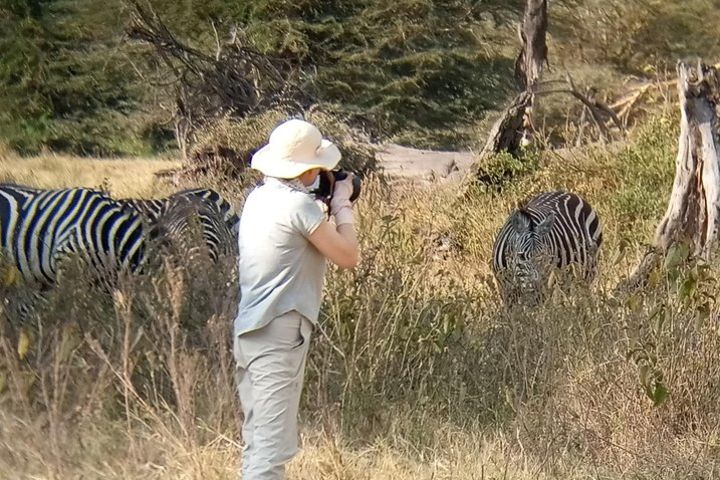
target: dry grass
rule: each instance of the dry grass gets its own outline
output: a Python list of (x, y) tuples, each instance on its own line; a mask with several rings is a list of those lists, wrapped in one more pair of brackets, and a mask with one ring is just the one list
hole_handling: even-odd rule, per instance
[(174, 160), (146, 159), (102, 159), (66, 156), (49, 154), (35, 157), (25, 158), (8, 154), (4, 155), (0, 154), (0, 182), (10, 182), (42, 188), (54, 188), (79, 186), (95, 188), (99, 187), (108, 190), (113, 194), (129, 197), (149, 197), (166, 193), (169, 187), (153, 175), (163, 170), (178, 168), (180, 163)]
[[(452, 186), (389, 186), (380, 178), (367, 178), (358, 208), (363, 264), (353, 272), (330, 271), (321, 320), (309, 361), (303, 406), (304, 450), (289, 466), (290, 479), (592, 479), (716, 478), (720, 469), (720, 339), (715, 287), (720, 270), (681, 264), (656, 273), (647, 289), (629, 298), (610, 292), (639, 259), (664, 208), (672, 180), (676, 129), (675, 112), (670, 109), (633, 134), (626, 144), (613, 150), (597, 147), (538, 155), (537, 164), (499, 192), (478, 190), (461, 199)], [(240, 460), (239, 417), (229, 345), (235, 295), (231, 260), (216, 268), (194, 263), (123, 283), (111, 297), (95, 291), (78, 277), (60, 286), (47, 310), (38, 313), (37, 324), (23, 326), (0, 320), (0, 469), (10, 478), (86, 478), (215, 479), (236, 478)], [(605, 225), (601, 278), (592, 290), (576, 287), (555, 290), (550, 301), (534, 310), (507, 312), (500, 307), (488, 267), (493, 236), (514, 204), (525, 196), (549, 188), (567, 188), (585, 195), (599, 210)], [(29, 335), (31, 347), (21, 360), (16, 349), (22, 335)], [(10, 298), (14, 287), (2, 285), (0, 294)]]

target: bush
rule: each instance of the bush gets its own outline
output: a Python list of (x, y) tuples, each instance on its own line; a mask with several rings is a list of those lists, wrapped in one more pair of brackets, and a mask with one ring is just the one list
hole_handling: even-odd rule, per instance
[[(256, 173), (245, 172), (250, 163), (253, 154), (268, 142), (269, 136), (275, 127), (293, 116), (281, 110), (272, 110), (265, 113), (244, 119), (223, 118), (211, 124), (200, 132), (198, 140), (191, 150), (190, 155), (194, 162), (200, 165), (209, 167), (212, 172), (220, 176), (229, 175), (241, 175), (253, 177)], [(305, 119), (318, 127), (325, 137), (335, 142), (341, 150), (342, 156), (340, 166), (361, 174), (369, 173), (377, 169), (377, 164), (374, 147), (364, 142), (362, 135), (345, 124), (337, 115), (315, 108), (306, 113)]]

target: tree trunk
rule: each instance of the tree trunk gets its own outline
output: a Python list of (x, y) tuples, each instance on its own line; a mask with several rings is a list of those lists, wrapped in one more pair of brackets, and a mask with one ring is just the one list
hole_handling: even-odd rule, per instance
[(515, 76), (518, 87), (522, 90), (532, 91), (543, 70), (543, 64), (547, 63), (547, 57), (548, 51), (546, 43), (546, 33), (548, 25), (547, 10), (547, 0), (527, 0), (522, 24), (519, 33), (521, 44), (521, 50), (515, 64)]
[(718, 87), (719, 76), (716, 69), (699, 62), (695, 65), (679, 63), (677, 67), (679, 92), (681, 108), (681, 127), (674, 185), (667, 211), (656, 232), (655, 243), (664, 251), (673, 243), (680, 240), (688, 241), (694, 254), (707, 258), (716, 239), (718, 226), (718, 208), (720, 208), (720, 158), (718, 154), (717, 119), (715, 107), (720, 94)]
[(720, 162), (716, 107), (720, 98), (720, 76), (715, 67), (709, 67), (699, 61), (694, 64), (678, 62), (677, 67), (681, 118), (675, 179), (667, 210), (656, 231), (654, 242), (654, 250), (646, 255), (641, 264), (626, 282), (626, 286), (633, 287), (642, 284), (652, 269), (674, 243), (685, 242), (694, 256), (708, 259), (717, 240), (720, 217)]
[(515, 156), (521, 147), (528, 143), (532, 132), (532, 124), (531, 113), (535, 88), (543, 68), (543, 64), (547, 62), (547, 48), (545, 39), (547, 27), (547, 0), (527, 0), (523, 21), (519, 27), (519, 35), (521, 43), (521, 51), (515, 62), (515, 79), (520, 92), (493, 126), (478, 161), (473, 169), (476, 175), (482, 176), (482, 168), (477, 164), (490, 154), (506, 151)]
[[(526, 90), (518, 94), (502, 115), (495, 123), (491, 129), (486, 142), (480, 154), (480, 158), (484, 158), (491, 153), (497, 153), (502, 151), (506, 151), (515, 156), (521, 145), (523, 130), (525, 126), (526, 116), (527, 109), (531, 102), (532, 94)], [(481, 169), (479, 165), (475, 165), (475, 173), (478, 174)]]

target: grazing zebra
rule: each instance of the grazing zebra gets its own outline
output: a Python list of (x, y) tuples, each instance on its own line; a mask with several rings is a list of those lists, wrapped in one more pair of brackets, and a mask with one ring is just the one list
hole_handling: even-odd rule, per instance
[[(162, 231), (180, 231), (177, 203), (178, 199), (194, 199), (206, 203), (206, 207), (194, 210), (199, 215), (203, 239), (206, 243), (212, 260), (217, 260), (219, 255), (228, 251), (227, 234), (236, 236), (239, 220), (231, 204), (212, 189), (195, 189), (178, 192), (166, 198), (149, 200), (131, 199), (114, 200), (107, 193), (85, 188), (73, 188), (46, 190), (12, 184), (0, 184), (0, 245), (10, 263), (16, 266), (26, 280), (33, 280), (49, 286), (56, 281), (58, 260), (74, 253), (80, 254), (97, 269), (116, 269), (129, 267), (131, 271), (137, 271), (146, 260), (147, 240), (161, 234), (161, 229), (153, 228), (167, 211), (173, 211), (175, 227), (165, 220)], [(217, 222), (218, 216), (225, 223)]]
[(134, 271), (138, 270), (145, 261), (144, 241), (147, 229), (140, 214), (110, 198), (103, 192), (82, 188), (42, 190), (9, 184), (0, 184), (0, 247), (12, 265), (16, 266), (25, 279), (48, 285), (56, 282), (59, 263), (70, 255), (77, 254), (99, 271), (114, 271), (125, 268)]
[(203, 188), (189, 189), (174, 193), (168, 197), (157, 199), (131, 199), (129, 198), (117, 200), (120, 202), (128, 205), (139, 211), (144, 215), (152, 222), (156, 221), (163, 213), (174, 199), (183, 198), (199, 199), (213, 205), (222, 216), (227, 226), (231, 231), (236, 232), (238, 228), (239, 218), (232, 205), (215, 190)]
[(212, 262), (216, 262), (223, 256), (237, 255), (237, 237), (235, 233), (237, 225), (227, 221), (228, 217), (238, 218), (234, 213), (223, 213), (215, 202), (209, 202), (202, 198), (191, 195), (173, 195), (167, 199), (152, 226), (154, 235), (159, 241), (165, 252), (171, 252), (186, 258), (191, 257), (201, 244), (205, 245), (209, 257)]
[[(230, 204), (214, 191), (205, 189), (183, 191), (161, 200), (114, 200), (107, 193), (85, 188), (73, 188), (46, 190), (11, 184), (0, 184), (0, 252), (8, 265), (17, 269), (25, 280), (42, 285), (46, 288), (55, 284), (63, 261), (75, 254), (89, 265), (99, 281), (112, 281), (120, 270), (138, 272), (147, 264), (156, 238), (161, 235), (169, 235), (160, 239), (161, 243), (187, 246), (189, 226), (194, 224), (190, 217), (194, 214), (212, 260), (217, 261), (221, 255), (234, 253), (238, 218)], [(22, 304), (21, 317), (28, 318), (33, 308), (30, 304)], [(31, 303), (43, 302), (45, 296), (38, 292)]]
[(189, 233), (188, 229), (196, 218), (198, 222), (203, 241), (208, 249), (209, 256), (213, 262), (217, 261), (221, 255), (233, 255), (237, 246), (237, 237), (239, 225), (239, 217), (230, 203), (217, 192), (211, 189), (198, 188), (180, 191), (162, 199), (121, 199), (120, 202), (133, 208), (142, 213), (155, 230), (162, 243), (167, 247), (171, 242), (182, 243), (186, 249), (192, 248), (187, 239), (182, 237), (181, 232)]
[(551, 271), (555, 268), (565, 268), (574, 263), (586, 281), (591, 281), (596, 274), (597, 258), (602, 240), (602, 227), (596, 211), (578, 195), (561, 191), (539, 193), (528, 200), (511, 214), (497, 235), (493, 249), (493, 270), (498, 280), (503, 298), (508, 301), (541, 297)]

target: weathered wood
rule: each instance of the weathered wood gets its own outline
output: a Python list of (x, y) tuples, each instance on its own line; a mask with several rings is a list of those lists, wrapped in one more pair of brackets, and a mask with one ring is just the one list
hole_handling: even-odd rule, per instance
[(717, 238), (720, 203), (720, 159), (718, 147), (716, 106), (720, 95), (718, 71), (699, 62), (695, 65), (678, 63), (678, 86), (681, 110), (681, 119), (675, 181), (667, 211), (656, 232), (655, 243), (664, 251), (676, 241), (688, 241), (694, 254), (707, 257)]
[(681, 117), (675, 178), (667, 210), (656, 231), (654, 242), (654, 250), (650, 252), (624, 285), (633, 287), (642, 284), (649, 272), (648, 265), (654, 265), (668, 250), (672, 245), (681, 242), (687, 243), (693, 256), (709, 259), (717, 240), (720, 220), (720, 143), (718, 139), (716, 108), (720, 99), (720, 76), (717, 69), (698, 61), (693, 64), (681, 62), (677, 64), (677, 84), (680, 103)]
[(544, 64), (548, 63), (548, 51), (546, 41), (546, 34), (548, 25), (547, 8), (547, 0), (527, 0), (522, 23), (519, 27), (518, 31), (521, 43), (521, 50), (515, 62), (515, 78), (519, 89), (532, 91), (542, 72)]
[(480, 154), (481, 159), (492, 153), (496, 153), (506, 151), (513, 155), (517, 153), (520, 148), (524, 123), (524, 116), (532, 98), (532, 93), (524, 91), (517, 95), (501, 116), (495, 123), (491, 129), (486, 142)]
[[(515, 79), (520, 92), (506, 109), (501, 117), (493, 126), (479, 158), (481, 160), (490, 154), (506, 151), (515, 156), (521, 146), (529, 143), (532, 132), (532, 109), (535, 88), (543, 69), (543, 65), (547, 63), (547, 47), (546, 42), (547, 20), (547, 0), (527, 0), (522, 23), (518, 27), (521, 49), (515, 63)], [(475, 171), (479, 173), (481, 168), (476, 166)]]

